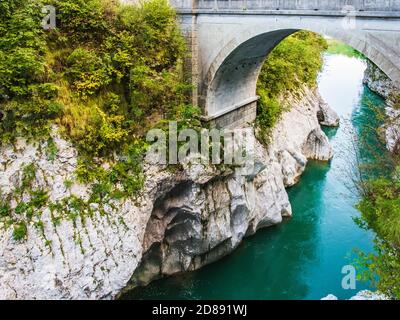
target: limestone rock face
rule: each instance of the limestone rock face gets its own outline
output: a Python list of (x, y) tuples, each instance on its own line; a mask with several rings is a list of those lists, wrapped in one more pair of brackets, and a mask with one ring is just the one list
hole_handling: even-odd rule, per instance
[(351, 298), (349, 299), (352, 300), (391, 300), (386, 296), (378, 292), (372, 292), (368, 290), (365, 290), (361, 291)]
[(305, 144), (303, 148), (303, 152), (307, 157), (309, 159), (326, 161), (331, 159), (333, 155), (333, 151), (330, 147), (329, 142), (327, 137), (321, 130), (315, 129), (309, 135)]
[(327, 103), (323, 101), (322, 97), (320, 97), (321, 101), (321, 102), (319, 106), (319, 111), (317, 112), (317, 116), (319, 121), (322, 126), (334, 127), (338, 127), (339, 125), (340, 119), (337, 113), (332, 109), (330, 107)]
[(324, 300), (333, 301), (338, 300), (338, 299), (335, 295), (331, 294), (328, 295), (320, 300)]
[(400, 152), (400, 112), (398, 104), (400, 103), (400, 97), (400, 88), (393, 83), (381, 70), (372, 63), (368, 62), (364, 78), (364, 83), (374, 92), (385, 98), (387, 102), (387, 106), (385, 110), (387, 117), (386, 123), (383, 127), (384, 137), (387, 148), (390, 152)]
[(394, 85), (392, 81), (387, 77), (387, 75), (371, 62), (368, 61), (366, 70), (364, 76), (363, 82), (374, 92), (385, 98), (389, 98), (389, 97), (392, 92)]
[(284, 113), (280, 121), (275, 127), (271, 136), (271, 144), (269, 148), (269, 154), (271, 158), (277, 158), (282, 165), (284, 176), (285, 186), (291, 186), (297, 183), (307, 164), (307, 159), (325, 161), (330, 160), (333, 156), (333, 151), (325, 134), (322, 130), (319, 122), (318, 115), (321, 105), (325, 103), (317, 90), (311, 90), (305, 86), (302, 98), (292, 97), (288, 99), (291, 107), (289, 112)]
[[(372, 292), (368, 290), (364, 290), (362, 291), (361, 291), (354, 296), (349, 299), (350, 300), (390, 300), (388, 297), (380, 293), (376, 292)], [(329, 294), (329, 295), (321, 299), (322, 300), (338, 300), (338, 299), (335, 295)]]
[(400, 150), (400, 110), (396, 109), (392, 107), (388, 106), (385, 110), (389, 120), (387, 124), (385, 125), (384, 126), (384, 130), (385, 138), (387, 149), (391, 152), (399, 152)]
[[(181, 171), (173, 172), (161, 166), (144, 163), (145, 183), (141, 198), (115, 201), (110, 205), (100, 209), (96, 203), (90, 204), (94, 214), (83, 219), (63, 219), (55, 223), (52, 211), (46, 206), (39, 217), (35, 217), (27, 226), (28, 235), (26, 241), (14, 241), (12, 236), (13, 230), (4, 225), (0, 226), (0, 299), (113, 299), (125, 288), (145, 284), (157, 278), (196, 269), (217, 260), (233, 251), (245, 237), (253, 234), (259, 229), (277, 224), (293, 214), (285, 188), (296, 183), (304, 170), (308, 159), (329, 160), (333, 154), (327, 138), (321, 130), (317, 115), (322, 101), (314, 90), (305, 89), (302, 97), (288, 98), (292, 109), (285, 113), (271, 134), (271, 143), (266, 147), (256, 141), (254, 147), (255, 159), (253, 168), (244, 174), (234, 170), (221, 172), (219, 168), (197, 164), (183, 164)], [(58, 150), (56, 157), (52, 162), (43, 151), (46, 143), (31, 143), (21, 139), (16, 145), (0, 148), (0, 188), (2, 198), (12, 194), (21, 179), (21, 170), (26, 164), (34, 163), (37, 168), (34, 186), (49, 189), (49, 201), (61, 200), (73, 195), (86, 199), (89, 195), (89, 187), (76, 182), (74, 175), (77, 165), (77, 153), (74, 147), (54, 133), (53, 138)], [(65, 180), (73, 181), (72, 186), (66, 187)], [(43, 228), (37, 228), (39, 220)]]
[[(154, 196), (176, 182), (176, 177), (171, 180), (172, 176), (164, 171), (158, 172), (154, 168), (148, 172), (149, 178), (146, 184), (147, 196), (139, 199), (140, 207), (134, 199), (127, 199), (104, 207), (104, 212), (100, 212), (97, 204), (92, 204), (93, 214), (82, 219), (71, 220), (66, 217), (56, 223), (52, 211), (48, 208), (44, 208), (40, 215), (27, 224), (27, 241), (13, 241), (13, 229), (1, 225), (0, 230), (0, 299), (81, 299), (112, 298), (117, 294), (134, 272), (142, 256), (142, 242), (146, 224), (152, 209)], [(33, 144), (21, 139), (17, 142), (16, 146), (3, 148), (0, 152), (0, 186), (2, 197), (15, 193), (15, 187), (21, 179), (21, 171), (24, 166), (33, 163), (37, 166), (34, 188), (46, 188), (49, 192), (49, 201), (56, 201), (73, 195), (84, 198), (89, 195), (88, 187), (75, 182), (68, 188), (64, 185), (65, 180), (75, 181), (74, 174), (77, 164), (77, 152), (68, 142), (54, 135), (54, 139), (58, 152), (54, 161), (50, 161), (44, 152), (45, 144)], [(43, 231), (36, 227), (39, 221), (43, 226)], [(150, 177), (157, 174), (157, 180)], [(14, 207), (18, 204), (13, 202)]]

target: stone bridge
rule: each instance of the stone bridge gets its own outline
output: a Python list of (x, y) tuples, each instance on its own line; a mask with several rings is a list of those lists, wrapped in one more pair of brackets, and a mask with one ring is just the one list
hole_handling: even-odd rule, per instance
[(193, 94), (193, 103), (203, 109), (205, 118), (219, 127), (236, 127), (255, 120), (257, 102), (256, 85), (259, 73), (264, 61), (273, 48), (286, 37), (299, 30), (310, 30), (340, 40), (361, 52), (385, 72), (394, 81), (400, 84), (400, 0), (246, 0), (170, 0), (171, 4), (177, 9), (182, 23), (182, 28), (190, 47), (191, 57), (187, 64), (188, 69), (194, 89)]

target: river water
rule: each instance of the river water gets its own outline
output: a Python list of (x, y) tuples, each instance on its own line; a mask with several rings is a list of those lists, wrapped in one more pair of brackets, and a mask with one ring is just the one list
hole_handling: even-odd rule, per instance
[[(353, 187), (352, 174), (358, 153), (365, 162), (374, 162), (374, 152), (380, 153), (384, 152), (384, 146), (377, 140), (375, 132), (370, 129), (380, 125), (372, 108), (384, 106), (384, 101), (361, 84), (366, 64), (362, 60), (341, 55), (325, 55), (325, 63), (319, 79), (319, 88), (323, 97), (341, 117), (341, 125), (339, 129), (325, 129), (335, 151), (335, 156), (329, 164), (316, 162), (310, 162), (299, 184), (289, 189), (289, 195), (293, 210), (293, 218), (278, 226), (259, 231), (256, 235), (245, 240), (234, 253), (220, 261), (195, 272), (154, 282), (147, 287), (135, 290), (124, 297), (130, 299), (319, 299), (331, 293), (342, 299), (349, 298), (362, 289), (371, 289), (367, 283), (357, 282), (354, 290), (346, 290), (342, 288), (342, 268), (353, 263), (356, 256), (354, 249), (360, 249), (366, 252), (373, 250), (372, 245), (373, 234), (358, 227), (352, 219), (360, 214), (354, 207), (360, 199)], [(375, 151), (359, 150), (361, 144), (354, 140), (353, 133), (366, 136)]]

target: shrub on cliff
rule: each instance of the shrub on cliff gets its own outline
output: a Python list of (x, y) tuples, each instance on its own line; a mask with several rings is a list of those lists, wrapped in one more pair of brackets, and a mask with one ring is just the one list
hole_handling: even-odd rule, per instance
[[(7, 114), (1, 125), (2, 141), (8, 141), (19, 135), (28, 135), (37, 128), (49, 127), (46, 120), (55, 116), (62, 132), (80, 146), (84, 152), (98, 151), (103, 154), (118, 149), (117, 139), (122, 144), (127, 142), (126, 137), (140, 134), (166, 113), (185, 104), (190, 87), (182, 81), (182, 62), (185, 51), (185, 44), (176, 20), (176, 13), (165, 0), (151, 0), (135, 6), (124, 6), (110, 0), (52, 0), (47, 3), (56, 6), (57, 18), (57, 29), (46, 32), (41, 28), (42, 14), (42, 2), (38, 0), (14, 0), (1, 3), (2, 15), (0, 22), (0, 109)], [(112, 112), (105, 108), (106, 100), (111, 93), (120, 97)], [(48, 83), (58, 88), (55, 96), (41, 95), (43, 85)], [(106, 141), (101, 148), (91, 145), (97, 141), (88, 137), (102, 135)], [(127, 131), (110, 134), (110, 127), (116, 130), (120, 127)], [(40, 126), (32, 120), (41, 121)], [(23, 133), (17, 128), (26, 128)]]
[(44, 54), (46, 49), (44, 35), (43, 31), (40, 24), (42, 19), (40, 2), (31, 0), (13, 0), (9, 1), (0, 1), (0, 8), (1, 13), (0, 22), (0, 101), (1, 103), (14, 97), (28, 96), (32, 87), (43, 79), (45, 68)]
[(80, 45), (93, 47), (102, 42), (109, 32), (115, 19), (116, 1), (100, 0), (47, 0), (46, 4), (52, 5), (56, 8), (57, 16), (57, 29), (51, 33), (51, 40), (55, 42), (57, 46), (62, 46), (75, 47)]
[(300, 31), (284, 39), (269, 55), (266, 60), (261, 71), (257, 85), (257, 93), (260, 97), (258, 108), (257, 125), (261, 130), (261, 139), (265, 140), (270, 129), (275, 125), (283, 111), (285, 110), (285, 106), (282, 101), (285, 94), (294, 92), (306, 85), (313, 87), (316, 85), (318, 74), (322, 67), (323, 63), (322, 53), (327, 49), (327, 44), (323, 37), (314, 33), (306, 31)]
[[(65, 88), (65, 82), (61, 81), (69, 99), (62, 98), (65, 109), (58, 121), (66, 135), (73, 139), (85, 153), (104, 155), (111, 150), (121, 150), (134, 137), (142, 134), (167, 112), (186, 102), (188, 86), (182, 81), (181, 62), (185, 53), (185, 46), (176, 21), (176, 13), (165, 0), (152, 0), (137, 6), (120, 6), (111, 1), (94, 0), (82, 3), (75, 0), (67, 0), (60, 4), (59, 28), (49, 36), (66, 40), (70, 49), (65, 51), (65, 45), (60, 41), (59, 61), (69, 85)], [(107, 99), (111, 94), (119, 97), (114, 101), (112, 110), (107, 107)], [(89, 23), (81, 21), (90, 10)], [(87, 30), (92, 30), (91, 38), (86, 37)], [(107, 32), (102, 31), (105, 26)]]
[(105, 87), (113, 81), (108, 70), (107, 65), (95, 52), (82, 48), (77, 48), (68, 56), (67, 61), (66, 75), (71, 85), (77, 93), (84, 97), (98, 93), (100, 89)]
[(2, 116), (0, 124), (0, 131), (1, 141), (11, 141), (15, 135), (35, 135), (41, 133), (46, 125), (49, 118), (53, 118), (61, 108), (56, 102), (52, 101), (54, 97), (53, 93), (57, 91), (56, 86), (49, 82), (45, 57), (47, 50), (44, 31), (41, 26), (42, 16), (42, 2), (35, 0), (10, 0), (12, 1), (0, 1), (0, 109)]

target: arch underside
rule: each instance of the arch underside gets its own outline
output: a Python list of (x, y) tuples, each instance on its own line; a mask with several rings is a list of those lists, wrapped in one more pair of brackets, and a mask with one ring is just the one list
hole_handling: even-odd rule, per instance
[(392, 61), (398, 59), (400, 52), (395, 52), (386, 45), (383, 40), (371, 34), (353, 30), (344, 31), (339, 29), (323, 30), (317, 26), (309, 26), (299, 25), (299, 28), (280, 28), (276, 30), (261, 32), (252, 35), (247, 32), (243, 32), (243, 38), (238, 34), (221, 50), (211, 64), (202, 86), (202, 99), (200, 103), (204, 108), (206, 116), (210, 119), (216, 118), (257, 100), (256, 93), (257, 80), (263, 64), (268, 55), (283, 39), (299, 30), (307, 30), (323, 34), (344, 42), (365, 55), (389, 76), (396, 83), (400, 82), (400, 68)]

